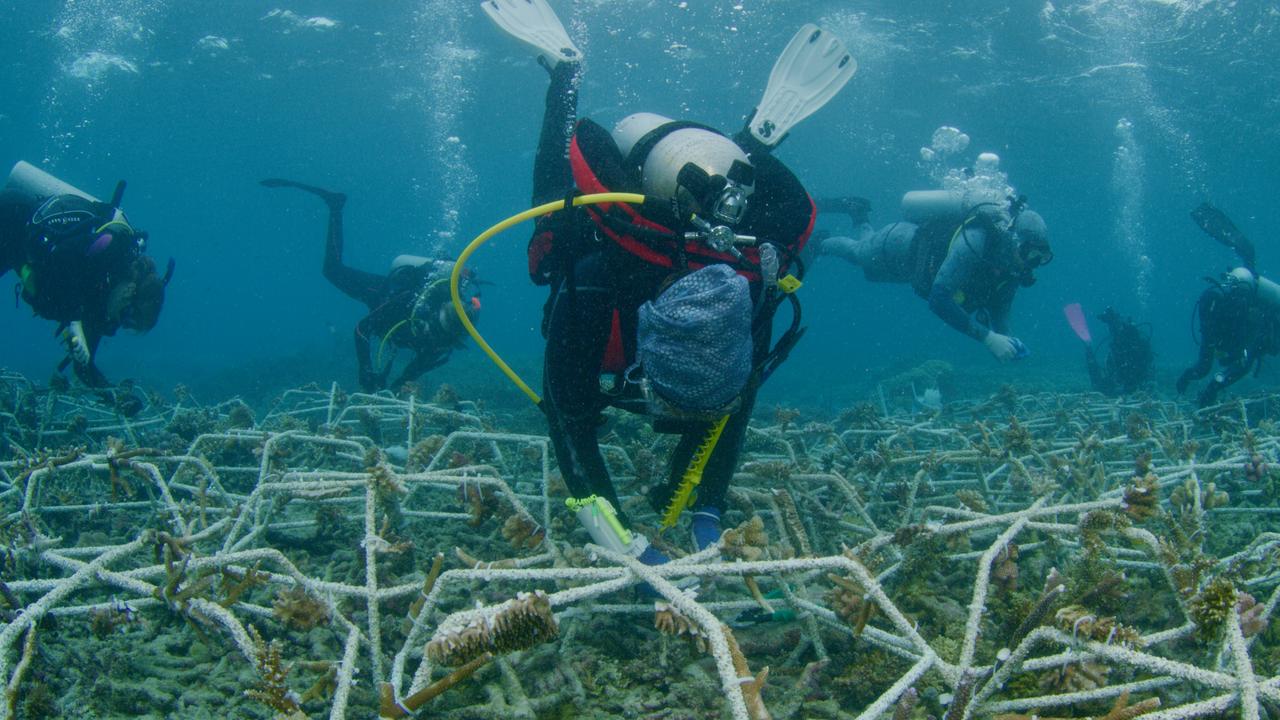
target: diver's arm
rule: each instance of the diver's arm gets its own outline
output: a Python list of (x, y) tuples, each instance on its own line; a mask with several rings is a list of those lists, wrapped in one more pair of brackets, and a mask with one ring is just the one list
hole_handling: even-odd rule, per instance
[(397, 391), (407, 383), (416, 381), (427, 372), (443, 365), (449, 358), (451, 353), (447, 351), (441, 352), (424, 350), (416, 353), (390, 387)]
[(981, 262), (987, 234), (979, 228), (966, 228), (952, 240), (947, 256), (936, 273), (928, 299), (931, 311), (954, 329), (981, 342), (988, 334), (988, 328), (974, 321), (961, 305), (964, 292), (969, 289)]
[(373, 332), (370, 317), (366, 316), (356, 326), (354, 333), (354, 340), (359, 371), (358, 377), (361, 388), (367, 392), (376, 392), (384, 387), (386, 379), (386, 373), (379, 374), (372, 369), (371, 352), (371, 344), (369, 338), (369, 333)]
[(955, 291), (948, 285), (934, 282), (928, 299), (930, 310), (952, 328), (978, 341), (982, 341), (989, 330), (974, 321), (954, 299)]
[(1016, 285), (1010, 282), (1000, 293), (993, 307), (989, 309), (990, 330), (1007, 335), (1011, 332), (1010, 323), (1011, 310), (1016, 290)]
[(75, 375), (86, 387), (95, 388), (109, 387), (111, 383), (97, 366), (95, 361), (97, 350), (102, 338), (100, 333), (89, 330), (85, 333), (90, 358), (88, 363), (72, 363)]
[(1242, 354), (1213, 377), (1210, 382), (1206, 384), (1197, 398), (1198, 405), (1203, 408), (1217, 402), (1218, 394), (1244, 377), (1259, 362), (1257, 357)]
[(1201, 379), (1207, 375), (1212, 367), (1214, 356), (1213, 350), (1207, 343), (1202, 341), (1196, 364), (1186, 369), (1180, 376), (1176, 384), (1177, 393), (1181, 393), (1185, 391), (1190, 382)]

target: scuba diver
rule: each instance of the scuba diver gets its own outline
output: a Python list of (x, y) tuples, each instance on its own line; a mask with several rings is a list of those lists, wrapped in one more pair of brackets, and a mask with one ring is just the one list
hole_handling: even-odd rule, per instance
[(1180, 375), (1176, 387), (1179, 394), (1185, 392), (1190, 383), (1208, 375), (1216, 362), (1220, 368), (1196, 397), (1201, 408), (1216, 404), (1220, 392), (1252, 372), (1260, 372), (1262, 357), (1280, 352), (1280, 286), (1256, 272), (1254, 267), (1255, 253), (1253, 244), (1221, 210), (1206, 202), (1192, 211), (1191, 216), (1198, 226), (1217, 241), (1235, 250), (1243, 264), (1218, 279), (1207, 278), (1210, 285), (1201, 295), (1193, 310), (1193, 339), (1198, 325), (1199, 354), (1196, 363)]
[(0, 277), (12, 270), (19, 276), (14, 298), (25, 300), (36, 316), (59, 323), (55, 333), (67, 349), (67, 356), (58, 367), (59, 373), (71, 364), (76, 377), (86, 386), (99, 388), (111, 385), (96, 364), (98, 346), (104, 336), (114, 336), (121, 327), (144, 334), (157, 324), (175, 264), (171, 259), (163, 277), (158, 274), (154, 261), (145, 255), (148, 233), (134, 229), (120, 207), (126, 183), (119, 181), (111, 201), (105, 203), (21, 160), (13, 168), (0, 193)]
[[(315, 195), (325, 203), (329, 211), (323, 270), (324, 277), (347, 296), (366, 305), (370, 312), (356, 324), (354, 334), (360, 387), (368, 393), (387, 388), (396, 350), (404, 349), (414, 353), (390, 387), (398, 390), (446, 362), (454, 350), (463, 346), (465, 331), (452, 309), (448, 280), (453, 261), (409, 255), (396, 256), (387, 275), (370, 273), (347, 266), (343, 261), (344, 241), (342, 212), (346, 201), (346, 195), (290, 180), (269, 177), (259, 183), (268, 188), (292, 187)], [(466, 288), (468, 316), (477, 321), (481, 306), (478, 281), (469, 276)], [(384, 357), (389, 345), (392, 351), (391, 358)]]
[(1280, 286), (1244, 267), (1239, 267), (1227, 273), (1221, 280), (1210, 280), (1211, 284), (1201, 295), (1194, 308), (1193, 331), (1198, 317), (1199, 353), (1196, 364), (1184, 371), (1176, 382), (1178, 394), (1184, 393), (1191, 382), (1208, 376), (1216, 361), (1221, 368), (1197, 395), (1197, 403), (1202, 408), (1216, 403), (1220, 392), (1252, 372), (1259, 372), (1263, 356), (1280, 353)]
[[(629, 114), (609, 130), (589, 119), (576, 117), (581, 56), (545, 0), (489, 0), (481, 6), (501, 29), (531, 47), (551, 78), (534, 166), (534, 204), (589, 194), (622, 191), (644, 193), (643, 206), (613, 202), (543, 215), (528, 247), (530, 279), (551, 290), (544, 311), (544, 410), (558, 464), (571, 495), (567, 502), (596, 544), (653, 565), (669, 559), (632, 528), (601, 454), (597, 435), (604, 409), (611, 406), (652, 416), (655, 430), (680, 435), (666, 482), (650, 490), (649, 500), (662, 515), (662, 528), (674, 526), (683, 510), (691, 506), (693, 540), (699, 550), (713, 545), (720, 537), (720, 519), (759, 386), (783, 360), (802, 332), (794, 291), (803, 272), (797, 257), (808, 239), (816, 211), (799, 180), (770, 152), (794, 125), (826, 103), (850, 78), (857, 66), (838, 40), (813, 25), (805, 26), (780, 57), (763, 99), (745, 128), (732, 139), (707, 126), (650, 113)], [(771, 343), (773, 314), (783, 302), (792, 302), (793, 323), (776, 344)]]
[(1152, 349), (1150, 334), (1132, 319), (1121, 315), (1109, 306), (1097, 317), (1108, 326), (1110, 337), (1105, 365), (1099, 362), (1093, 344), (1086, 344), (1086, 362), (1092, 387), (1095, 391), (1111, 396), (1127, 395), (1137, 391), (1151, 380), (1154, 355)]
[[(910, 284), (918, 296), (927, 300), (931, 311), (954, 329), (982, 343), (997, 360), (1005, 362), (1027, 356), (1026, 346), (1010, 333), (1009, 314), (1017, 289), (1035, 284), (1034, 270), (1053, 260), (1043, 217), (1026, 207), (1024, 198), (1002, 197), (1000, 193), (977, 193), (948, 190), (907, 192), (902, 201), (904, 219), (875, 231), (868, 221), (869, 205), (853, 197), (818, 204), (823, 211), (847, 212), (855, 225), (854, 235), (826, 237), (818, 247), (818, 255), (834, 255), (862, 268), (867, 281)], [(1000, 160), (992, 153), (981, 154), (977, 165), (992, 174)]]

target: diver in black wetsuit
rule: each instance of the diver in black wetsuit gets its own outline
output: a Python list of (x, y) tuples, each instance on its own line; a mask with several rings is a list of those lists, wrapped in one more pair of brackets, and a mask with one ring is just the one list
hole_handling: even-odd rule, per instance
[(1133, 393), (1150, 382), (1153, 368), (1153, 356), (1150, 335), (1131, 319), (1121, 316), (1112, 308), (1108, 307), (1098, 317), (1109, 327), (1110, 339), (1105, 365), (1099, 361), (1092, 345), (1086, 345), (1086, 362), (1093, 389), (1104, 394), (1114, 396)]
[(1216, 403), (1220, 392), (1259, 368), (1263, 357), (1280, 353), (1280, 315), (1276, 304), (1277, 296), (1275, 284), (1240, 267), (1227, 274), (1222, 281), (1215, 281), (1201, 295), (1195, 307), (1198, 323), (1200, 348), (1196, 364), (1185, 370), (1178, 379), (1176, 387), (1179, 394), (1185, 392), (1190, 383), (1208, 375), (1217, 361), (1221, 368), (1197, 395), (1197, 403), (1202, 408)]
[[(346, 201), (346, 195), (290, 180), (272, 178), (260, 181), (266, 187), (292, 187), (317, 195), (327, 204), (329, 213), (323, 270), (324, 277), (346, 295), (366, 305), (370, 312), (356, 324), (354, 333), (360, 386), (370, 393), (387, 388), (394, 359), (384, 358), (387, 348), (409, 350), (413, 355), (390, 387), (397, 390), (447, 361), (454, 350), (462, 346), (466, 333), (453, 309), (449, 287), (449, 278), (454, 262), (407, 255), (398, 256), (385, 276), (348, 267), (343, 261), (344, 240), (342, 211)], [(460, 289), (470, 318), (476, 321), (481, 306), (477, 284), (469, 273)]]
[[(769, 249), (746, 248), (738, 255), (717, 251), (682, 234), (689, 228), (663, 207), (600, 206), (543, 216), (529, 245), (529, 272), (535, 284), (551, 286), (542, 326), (546, 338), (543, 405), (559, 466), (581, 520), (598, 543), (653, 564), (667, 560), (641, 534), (632, 532), (601, 454), (597, 436), (602, 410), (611, 405), (658, 416), (654, 429), (681, 435), (669, 468), (668, 482), (650, 492), (655, 509), (669, 508), (693, 456), (722, 418), (727, 418), (708, 459), (692, 505), (694, 541), (699, 550), (717, 541), (727, 490), (738, 463), (758, 387), (799, 337), (795, 324), (771, 351), (772, 319), (783, 292), (762, 281), (762, 253), (783, 256), (768, 276), (784, 276), (809, 236), (816, 209), (801, 184), (784, 165), (764, 151), (746, 154), (739, 143), (711, 130), (646, 113), (628, 116), (611, 132), (587, 119), (576, 121), (578, 63), (563, 61), (553, 65), (541, 58), (552, 76), (535, 164), (533, 202), (539, 204), (573, 195), (625, 190), (655, 195), (656, 172), (676, 166), (683, 181), (720, 189), (720, 199), (695, 193), (695, 212), (711, 217), (713, 204), (724, 205), (736, 182), (751, 183), (749, 204), (733, 231), (770, 239)], [(723, 328), (741, 323), (741, 344), (730, 344), (717, 332), (678, 351), (681, 370), (700, 378), (686, 386), (661, 384), (661, 361), (645, 360), (643, 369), (655, 391), (647, 403), (635, 397), (641, 386), (628, 381), (646, 352), (645, 324), (661, 315), (664, 287), (675, 288), (685, 278), (726, 301), (738, 289), (741, 312), (727, 311)], [(667, 157), (664, 141), (679, 133), (688, 156)], [(601, 373), (613, 373), (613, 390), (602, 390)], [(604, 527), (601, 516), (617, 517), (616, 533)], [(670, 192), (686, 192), (671, 172)], [(737, 360), (715, 366), (736, 353)]]
[(1196, 364), (1184, 371), (1177, 381), (1176, 388), (1180, 395), (1192, 382), (1208, 375), (1217, 361), (1221, 369), (1196, 397), (1201, 408), (1217, 403), (1219, 393), (1248, 374), (1259, 370), (1264, 356), (1280, 353), (1280, 286), (1255, 271), (1256, 247), (1224, 212), (1206, 201), (1191, 211), (1191, 218), (1207, 235), (1233, 250), (1243, 264), (1218, 279), (1208, 278), (1210, 285), (1201, 295), (1195, 306), (1193, 321), (1193, 336), (1198, 322), (1199, 352)]
[(114, 335), (122, 328), (146, 333), (157, 324), (173, 269), (172, 259), (164, 276), (158, 275), (154, 261), (145, 255), (147, 233), (135, 229), (119, 207), (125, 184), (121, 181), (111, 203), (100, 202), (25, 162), (16, 164), (0, 193), (0, 277), (12, 270), (19, 276), (14, 299), (22, 298), (37, 316), (59, 323), (56, 333), (69, 351), (59, 370), (71, 365), (77, 378), (88, 387), (104, 387), (110, 384), (95, 362), (101, 338)]

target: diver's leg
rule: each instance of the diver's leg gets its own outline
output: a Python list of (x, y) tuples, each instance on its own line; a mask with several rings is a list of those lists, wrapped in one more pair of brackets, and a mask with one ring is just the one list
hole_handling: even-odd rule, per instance
[(580, 64), (573, 62), (560, 62), (550, 71), (551, 81), (546, 95), (544, 115), (534, 162), (532, 204), (537, 205), (563, 198), (574, 186), (568, 155), (576, 118)]
[(381, 302), (382, 289), (386, 281), (386, 276), (365, 272), (345, 265), (343, 261), (344, 243), (343, 217), (342, 213), (345, 196), (340, 196), (342, 201), (331, 201), (326, 199), (329, 211), (323, 268), (323, 275), (332, 284), (349, 297), (361, 302), (371, 309)]
[(830, 236), (822, 239), (817, 252), (821, 255), (830, 255), (838, 257), (856, 265), (862, 266), (869, 261), (871, 254), (870, 240), (876, 234), (868, 222), (856, 225), (851, 235), (845, 236)]
[(562, 475), (571, 494), (578, 498), (599, 495), (609, 500), (622, 516), (616, 492), (600, 451), (596, 433), (603, 404), (599, 388), (600, 361), (611, 331), (614, 292), (603, 251), (582, 257), (555, 291), (548, 318), (544, 376), (544, 409), (548, 418), (550, 435)]

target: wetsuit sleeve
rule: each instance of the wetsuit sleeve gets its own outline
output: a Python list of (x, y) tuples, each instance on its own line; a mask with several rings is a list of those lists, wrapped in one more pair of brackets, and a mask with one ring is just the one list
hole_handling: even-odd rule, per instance
[(559, 62), (551, 72), (551, 81), (546, 96), (544, 114), (534, 164), (532, 202), (535, 206), (564, 197), (574, 186), (569, 159), (569, 148), (577, 115), (579, 63)]
[(386, 373), (378, 374), (372, 369), (370, 335), (373, 331), (372, 327), (371, 316), (367, 316), (358, 322), (354, 331), (354, 340), (359, 371), (359, 382), (362, 389), (368, 392), (375, 392), (384, 387), (386, 380)]
[(86, 341), (88, 346), (90, 361), (84, 365), (72, 363), (75, 375), (86, 387), (99, 388), (110, 386), (110, 382), (96, 365), (96, 353), (102, 338), (102, 334), (86, 328)]
[(991, 329), (999, 333), (1008, 335), (1011, 331), (1010, 324), (1011, 308), (1018, 286), (1014, 283), (1008, 283), (998, 294), (993, 305), (988, 311)]
[(344, 235), (342, 209), (341, 204), (330, 204), (323, 270), (324, 277), (347, 296), (364, 304), (371, 309), (381, 302), (384, 286), (387, 280), (385, 276), (365, 272), (345, 265), (343, 261), (344, 245)]
[(394, 389), (398, 389), (406, 383), (415, 381), (427, 372), (443, 365), (449, 358), (452, 353), (424, 350), (416, 353), (412, 359), (405, 367), (399, 376), (390, 386)]
[(1214, 404), (1218, 398), (1218, 394), (1244, 377), (1258, 363), (1258, 357), (1249, 356), (1242, 353), (1235, 361), (1228, 365), (1203, 388), (1197, 398), (1198, 406), (1203, 407)]
[(971, 284), (978, 271), (986, 241), (986, 232), (976, 228), (966, 228), (952, 242), (947, 255), (936, 275), (928, 298), (929, 306), (932, 312), (954, 329), (977, 340), (983, 340), (988, 329), (975, 322), (963, 308), (963, 293), (972, 289)]

